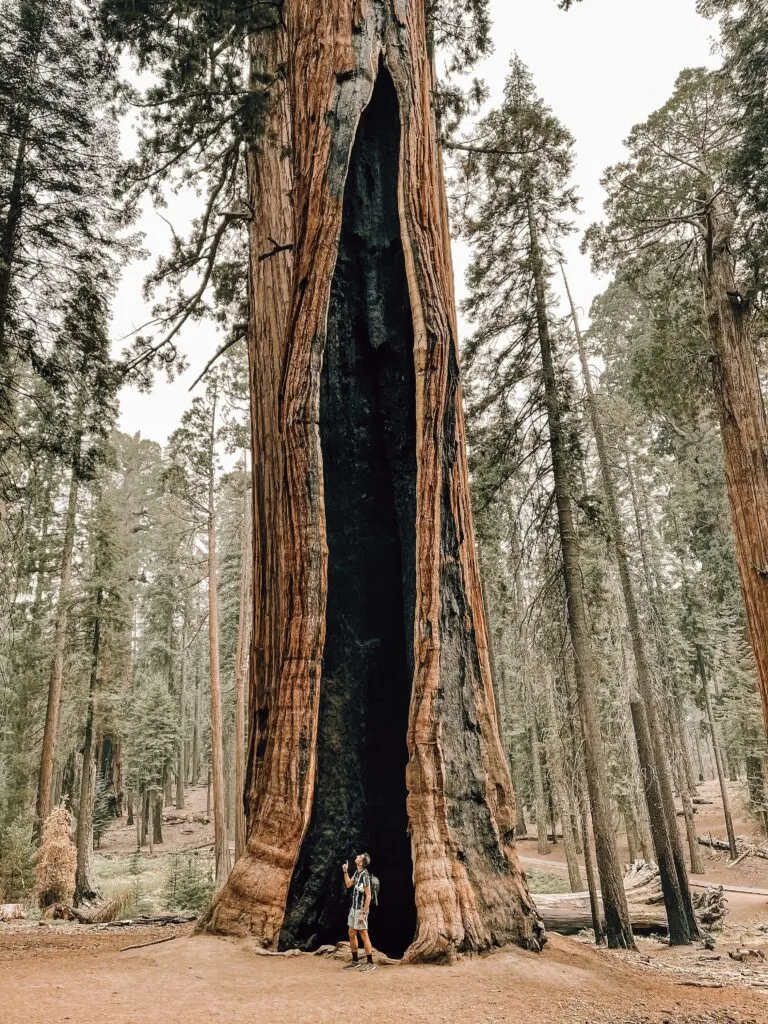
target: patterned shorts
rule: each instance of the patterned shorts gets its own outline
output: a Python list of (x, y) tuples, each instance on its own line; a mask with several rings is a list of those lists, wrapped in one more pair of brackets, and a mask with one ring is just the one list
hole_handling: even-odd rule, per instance
[(350, 909), (348, 916), (348, 928), (354, 929), (360, 931), (367, 930), (367, 919), (363, 914), (362, 910)]

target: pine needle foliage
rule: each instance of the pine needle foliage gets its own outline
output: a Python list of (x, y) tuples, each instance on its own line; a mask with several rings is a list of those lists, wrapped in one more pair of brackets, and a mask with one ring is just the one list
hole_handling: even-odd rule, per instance
[(203, 859), (190, 855), (176, 855), (170, 863), (164, 891), (165, 906), (169, 910), (189, 911), (199, 913), (208, 906), (215, 892), (215, 887), (212, 869), (212, 862), (207, 858)]

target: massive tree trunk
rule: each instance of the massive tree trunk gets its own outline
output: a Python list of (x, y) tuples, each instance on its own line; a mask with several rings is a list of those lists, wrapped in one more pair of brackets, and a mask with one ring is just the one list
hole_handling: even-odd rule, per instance
[(52, 786), (61, 699), (66, 638), (69, 610), (69, 592), (71, 579), (79, 484), (78, 472), (80, 453), (79, 437), (72, 458), (69, 493), (65, 522), (53, 640), (53, 654), (50, 673), (46, 714), (42, 746), (36, 806), (36, 831), (40, 831), (44, 822), (52, 808)]
[(723, 449), (725, 477), (749, 639), (755, 660), (765, 722), (768, 729), (768, 515), (768, 424), (749, 325), (749, 302), (740, 295), (734, 278), (733, 261), (730, 251), (730, 222), (716, 202), (711, 203), (706, 226), (707, 241), (704, 280), (705, 304), (714, 356), (712, 361), (714, 388), (718, 408)]
[[(433, 82), (421, 0), (288, 0), (284, 23), (255, 62), (257, 72), (275, 74), (270, 130), (248, 159), (253, 220), (251, 241), (252, 321), (250, 344), (254, 465), (254, 615), (249, 752), (246, 778), (247, 846), (202, 927), (256, 935), (265, 946), (311, 946), (343, 934), (346, 913), (339, 863), (366, 847), (390, 894), (377, 911), (375, 939), (382, 948), (414, 960), (450, 959), (462, 950), (481, 950), (512, 941), (537, 949), (543, 936), (514, 848), (515, 802), (498, 730), (469, 499), (447, 212), (431, 105)], [(277, 71), (288, 68), (285, 88)]]

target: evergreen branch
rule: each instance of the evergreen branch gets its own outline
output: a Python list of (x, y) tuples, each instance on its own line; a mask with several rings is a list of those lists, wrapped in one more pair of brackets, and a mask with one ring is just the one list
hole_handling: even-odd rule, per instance
[(221, 241), (226, 231), (235, 220), (239, 220), (250, 215), (228, 212), (222, 215), (222, 220), (213, 237), (208, 251), (203, 278), (197, 291), (184, 303), (172, 328), (160, 341), (141, 352), (123, 368), (123, 373), (127, 374), (153, 358), (158, 352), (169, 345), (175, 336), (197, 308), (209, 283)]
[(202, 371), (188, 389), (191, 392), (194, 388), (203, 378), (208, 371), (219, 358), (223, 354), (232, 347), (245, 336), (245, 332), (244, 325), (235, 325), (233, 332), (233, 337), (222, 345), (207, 363)]
[(492, 146), (481, 146), (457, 142), (453, 142), (443, 138), (439, 142), (444, 149), (460, 151), (480, 155), (516, 156), (523, 157), (542, 150), (543, 147), (536, 147), (525, 150), (514, 150)]

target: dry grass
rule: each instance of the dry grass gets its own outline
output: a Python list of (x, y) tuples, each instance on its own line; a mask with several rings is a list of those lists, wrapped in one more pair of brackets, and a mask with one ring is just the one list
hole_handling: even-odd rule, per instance
[(88, 916), (89, 922), (95, 924), (103, 924), (112, 922), (120, 918), (126, 909), (133, 906), (135, 899), (135, 886), (129, 886), (96, 908), (94, 912)]
[(35, 891), (41, 911), (57, 902), (67, 905), (72, 903), (74, 897), (77, 856), (76, 848), (71, 838), (72, 818), (67, 809), (60, 805), (52, 811), (44, 823), (41, 844), (35, 855), (36, 866)]

